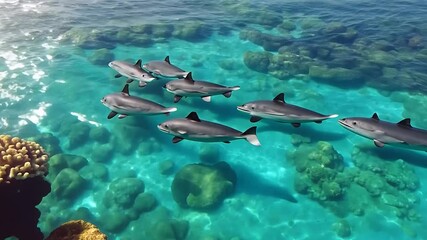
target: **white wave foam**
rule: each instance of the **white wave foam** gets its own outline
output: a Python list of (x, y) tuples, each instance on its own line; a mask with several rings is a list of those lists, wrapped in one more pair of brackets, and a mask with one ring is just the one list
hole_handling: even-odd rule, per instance
[(71, 115), (76, 116), (79, 121), (84, 122), (89, 122), (87, 123), (97, 126), (95, 127), (101, 126), (101, 124), (97, 122), (90, 120), (87, 119), (86, 115), (80, 113), (74, 112), (70, 112)]
[(26, 119), (34, 123), (35, 124), (39, 124), (42, 119), (46, 116), (47, 116), (46, 110), (49, 106), (53, 105), (51, 103), (41, 102), (38, 104), (38, 108), (29, 110), (29, 112), (25, 114), (19, 116), (19, 118), (24, 119)]
[(8, 74), (8, 72), (6, 71), (2, 71), (4, 72), (0, 72), (0, 81), (1, 81), (6, 78), (6, 77)]
[(39, 2), (37, 3), (28, 3), (22, 4), (22, 8), (24, 12), (30, 12), (30, 11), (32, 12), (41, 13), (41, 9), (40, 11), (41, 5), (45, 2)]
[(23, 60), (27, 58), (23, 56), (18, 56), (18, 55), (11, 51), (5, 51), (7, 52), (2, 52), (0, 53), (0, 57), (5, 59), (5, 62), (7, 66), (10, 70), (16, 70), (14, 69), (24, 68), (25, 66), (24, 64), (19, 61)]
[(0, 124), (5, 127), (7, 127), (9, 125), (6, 119), (7, 118), (0, 118), (0, 122), (2, 122)]

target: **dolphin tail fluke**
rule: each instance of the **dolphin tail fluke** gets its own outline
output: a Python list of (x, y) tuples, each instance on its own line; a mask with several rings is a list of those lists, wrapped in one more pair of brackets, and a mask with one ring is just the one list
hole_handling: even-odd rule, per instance
[(247, 141), (253, 145), (258, 146), (260, 146), (261, 145), (257, 137), (256, 132), (257, 127), (255, 126), (250, 128), (241, 134)]

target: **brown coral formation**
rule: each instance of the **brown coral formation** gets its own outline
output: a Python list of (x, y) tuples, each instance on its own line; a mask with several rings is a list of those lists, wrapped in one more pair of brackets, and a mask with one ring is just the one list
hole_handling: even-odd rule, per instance
[(0, 135), (0, 195), (2, 199), (0, 207), (0, 211), (3, 215), (8, 217), (0, 219), (0, 239), (4, 239), (11, 236), (14, 236), (21, 240), (43, 240), (43, 234), (37, 226), (40, 215), (40, 211), (35, 207), (41, 202), (42, 198), (48, 194), (51, 190), (50, 185), (44, 178), (47, 173), (47, 166), (48, 156), (40, 145), (31, 141), (26, 141), (16, 137), (12, 137), (8, 135)]
[(107, 236), (100, 231), (96, 226), (88, 222), (81, 220), (75, 220), (64, 223), (56, 229), (48, 236), (46, 240), (59, 240), (57, 239), (66, 240), (106, 240)]
[(38, 143), (21, 139), (17, 137), (12, 137), (8, 135), (0, 135), (0, 184), (5, 183), (10, 183), (11, 180), (16, 179), (26, 179), (30, 177), (41, 176), (47, 174), (48, 166), (47, 167), (48, 156), (42, 147)]

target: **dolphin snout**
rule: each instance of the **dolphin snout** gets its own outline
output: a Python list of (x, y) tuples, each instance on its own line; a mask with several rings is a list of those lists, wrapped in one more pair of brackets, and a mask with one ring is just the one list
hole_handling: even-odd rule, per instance
[(245, 108), (245, 104), (237, 106), (237, 109), (241, 111), (247, 111), (246, 106)]

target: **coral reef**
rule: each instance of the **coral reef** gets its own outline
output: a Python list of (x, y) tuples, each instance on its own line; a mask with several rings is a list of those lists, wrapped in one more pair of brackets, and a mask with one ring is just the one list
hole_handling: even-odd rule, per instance
[(345, 190), (349, 183), (343, 176), (344, 165), (343, 158), (333, 147), (332, 145), (326, 142), (319, 142), (315, 144), (302, 144), (293, 152), (288, 155), (288, 159), (293, 162), (298, 173), (294, 181), (296, 191), (302, 194), (308, 194), (309, 197), (315, 200), (320, 201), (337, 200), (343, 197)]
[(96, 226), (88, 222), (81, 220), (73, 220), (75, 221), (70, 221), (63, 224), (54, 230), (45, 240), (59, 240), (57, 239), (66, 240), (106, 240), (107, 236), (100, 231)]
[(51, 156), (62, 152), (62, 150), (60, 146), (60, 142), (58, 138), (56, 137), (51, 133), (42, 133), (35, 136), (36, 137), (31, 137), (27, 139), (27, 140), (36, 142), (43, 146), (43, 147), (48, 155)]
[(55, 176), (62, 170), (66, 168), (70, 168), (73, 169), (77, 171), (88, 164), (88, 160), (85, 158), (81, 156), (70, 154), (58, 154), (51, 156), (49, 160), (49, 177), (51, 176)]
[(175, 165), (173, 161), (171, 160), (164, 160), (166, 161), (159, 162), (158, 165), (159, 172), (163, 175), (167, 175), (171, 174), (174, 170)]
[(110, 49), (103, 48), (102, 49), (98, 49), (93, 51), (88, 58), (88, 59), (92, 64), (97, 65), (104, 66), (115, 59), (114, 53), (109, 50)]
[(6, 135), (0, 135), (0, 193), (2, 199), (0, 207), (0, 211), (4, 217), (0, 221), (0, 239), (4, 239), (11, 236), (15, 236), (22, 240), (39, 240), (43, 239), (43, 234), (37, 226), (40, 215), (40, 211), (35, 207), (41, 202), (42, 198), (50, 192), (50, 184), (43, 178), (47, 173), (48, 156), (43, 149), (38, 143), (21, 139), (17, 137), (13, 137)]
[(145, 188), (144, 182), (137, 178), (125, 178), (117, 179), (111, 182), (108, 189), (102, 199), (102, 206), (100, 206), (102, 224), (107, 231), (115, 233), (123, 231), (131, 221), (138, 219), (141, 214), (153, 210), (157, 205), (157, 201), (153, 194), (144, 192)]
[(0, 184), (5, 183), (10, 183), (11, 180), (15, 180), (26, 179), (30, 177), (41, 176), (47, 174), (48, 166), (47, 167), (48, 156), (43, 149), (38, 143), (21, 139), (17, 137), (12, 137), (8, 135), (0, 135)]
[(52, 183), (52, 190), (55, 196), (59, 199), (66, 200), (64, 199), (72, 200), (80, 196), (82, 191), (86, 189), (88, 183), (82, 178), (78, 172), (73, 169), (69, 168), (64, 168), (66, 169), (61, 170), (55, 178)]
[(224, 199), (228, 197), (234, 192), (236, 181), (236, 174), (226, 162), (220, 162), (213, 165), (209, 165), (201, 163), (197, 164), (189, 164), (182, 168), (175, 176), (171, 188), (174, 200), (182, 207), (186, 208), (187, 207), (202, 210), (209, 210), (221, 204)]
[[(292, 141), (297, 148), (287, 153), (287, 159), (293, 163), (297, 171), (295, 177), (294, 187), (296, 191), (309, 197), (330, 210), (338, 217), (343, 218), (351, 214), (361, 217), (372, 210), (383, 211), (388, 214), (392, 214), (402, 222), (409, 221), (419, 222), (420, 216), (416, 211), (419, 200), (417, 193), (419, 186), (419, 180), (411, 167), (402, 160), (386, 161), (375, 155), (370, 148), (355, 146), (351, 156), (355, 167), (345, 167), (343, 158), (328, 142), (306, 143), (301, 137), (294, 135), (295, 140)], [(342, 220), (333, 225), (339, 237), (350, 237), (351, 231), (348, 222)]]
[(182, 220), (170, 219), (164, 219), (166, 220), (156, 222), (150, 227), (147, 233), (148, 236), (151, 236), (151, 239), (156, 240), (170, 239), (177, 240), (184, 240), (186, 237), (188, 233), (189, 229), (189, 225), (188, 221)]

